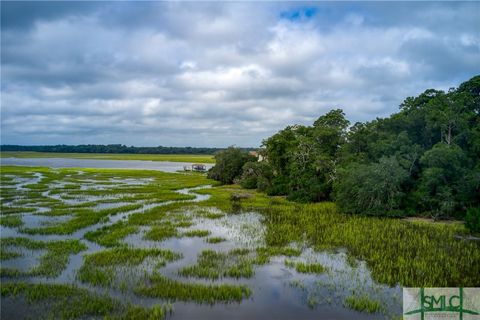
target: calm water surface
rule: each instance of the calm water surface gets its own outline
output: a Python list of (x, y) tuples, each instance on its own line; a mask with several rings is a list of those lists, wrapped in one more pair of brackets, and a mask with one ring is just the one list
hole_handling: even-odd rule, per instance
[[(193, 163), (183, 162), (155, 161), (131, 160), (109, 160), (87, 159), (55, 158), (1, 158), (0, 163), (3, 165), (35, 166), (37, 166), (56, 168), (98, 168), (121, 169), (157, 170), (167, 172), (174, 172), (185, 169), (184, 166), (189, 166)], [(213, 166), (212, 164), (206, 164), (207, 170)]]

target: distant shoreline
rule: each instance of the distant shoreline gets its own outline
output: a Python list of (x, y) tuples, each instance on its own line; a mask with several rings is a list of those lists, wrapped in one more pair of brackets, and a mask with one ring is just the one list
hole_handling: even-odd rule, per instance
[(180, 162), (199, 163), (215, 163), (214, 155), (196, 154), (144, 154), (110, 153), (73, 153), (51, 152), (18, 151), (0, 151), (0, 158), (61, 158), (84, 159), (109, 160), (135, 160), (158, 161)]

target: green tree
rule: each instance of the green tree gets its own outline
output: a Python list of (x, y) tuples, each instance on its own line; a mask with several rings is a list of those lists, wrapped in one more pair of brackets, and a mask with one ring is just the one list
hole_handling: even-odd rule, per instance
[(257, 161), (256, 157), (248, 154), (247, 152), (235, 147), (230, 147), (225, 150), (219, 152), (215, 154), (215, 159), (216, 161), (215, 166), (210, 169), (208, 173), (208, 177), (215, 180), (219, 181), (224, 184), (229, 184), (233, 183), (236, 179), (240, 177), (242, 173), (242, 169), (245, 164), (250, 161)]
[(265, 191), (269, 192), (270, 190), (273, 177), (273, 173), (271, 168), (269, 164), (265, 161), (258, 162), (249, 162), (245, 163), (243, 167), (243, 172), (240, 181), (241, 186), (247, 189), (258, 189), (261, 191)]
[(402, 183), (407, 179), (408, 175), (407, 171), (400, 165), (395, 157), (381, 158), (378, 163), (368, 164), (354, 164), (344, 169), (340, 170), (339, 176), (334, 185), (335, 199), (340, 208), (347, 213), (374, 215), (397, 215), (401, 214), (399, 210), (404, 196), (402, 189)]
[(461, 210), (460, 192), (459, 194), (460, 187), (463, 183), (466, 173), (466, 167), (468, 167), (468, 160), (460, 147), (454, 144), (450, 145), (441, 142), (436, 144), (433, 148), (429, 150), (421, 157), (420, 162), (423, 167), (418, 190), (418, 198), (420, 202), (420, 208), (429, 213), (435, 219), (451, 216), (457, 210)]

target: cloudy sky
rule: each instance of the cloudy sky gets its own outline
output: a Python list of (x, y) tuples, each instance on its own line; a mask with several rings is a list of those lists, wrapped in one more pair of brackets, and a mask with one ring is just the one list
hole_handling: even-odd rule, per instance
[(289, 124), (310, 124), (320, 115), (333, 108), (342, 107), (351, 122), (369, 120), (396, 112), (404, 97), (418, 94), (428, 88), (449, 89), (480, 73), (480, 2), (397, 3), (327, 2), (320, 3), (282, 2), (245, 3), (171, 2), (35, 2), (1, 2), (1, 144), (97, 144), (118, 143), (140, 146), (259, 146), (263, 139)]

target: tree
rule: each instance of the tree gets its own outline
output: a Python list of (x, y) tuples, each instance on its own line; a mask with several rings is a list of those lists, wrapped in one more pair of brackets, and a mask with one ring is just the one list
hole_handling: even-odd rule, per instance
[(269, 164), (263, 160), (259, 162), (249, 162), (245, 163), (242, 170), (243, 172), (240, 181), (241, 186), (247, 189), (257, 189), (260, 191), (265, 191), (269, 192), (271, 185), (273, 177), (273, 173), (271, 168)]
[(395, 157), (381, 158), (378, 163), (368, 164), (354, 164), (344, 169), (340, 170), (339, 176), (334, 185), (334, 197), (337, 203), (342, 210), (347, 213), (374, 215), (396, 215), (401, 214), (399, 210), (404, 196), (402, 189), (402, 184), (408, 176), (407, 171), (400, 165)]
[(453, 90), (447, 94), (440, 93), (433, 99), (429, 101), (429, 112), (426, 114), (427, 126), (436, 131), (440, 134), (440, 141), (441, 141), (449, 145), (453, 143), (457, 135), (460, 135), (465, 132), (468, 125), (468, 121), (469, 113), (466, 107), (469, 96), (466, 94), (456, 92)]
[(461, 210), (461, 204), (459, 191), (467, 171), (464, 167), (468, 167), (468, 161), (462, 149), (456, 145), (450, 145), (441, 142), (436, 144), (433, 148), (429, 150), (421, 157), (420, 162), (423, 168), (418, 189), (420, 205), (421, 209), (429, 213), (435, 219), (451, 216), (456, 210)]
[(244, 164), (250, 161), (256, 161), (256, 157), (248, 154), (247, 152), (235, 147), (230, 147), (225, 150), (219, 152), (215, 154), (215, 158), (216, 162), (215, 166), (210, 169), (208, 173), (208, 177), (215, 180), (219, 181), (224, 184), (232, 184), (235, 180), (241, 176)]

